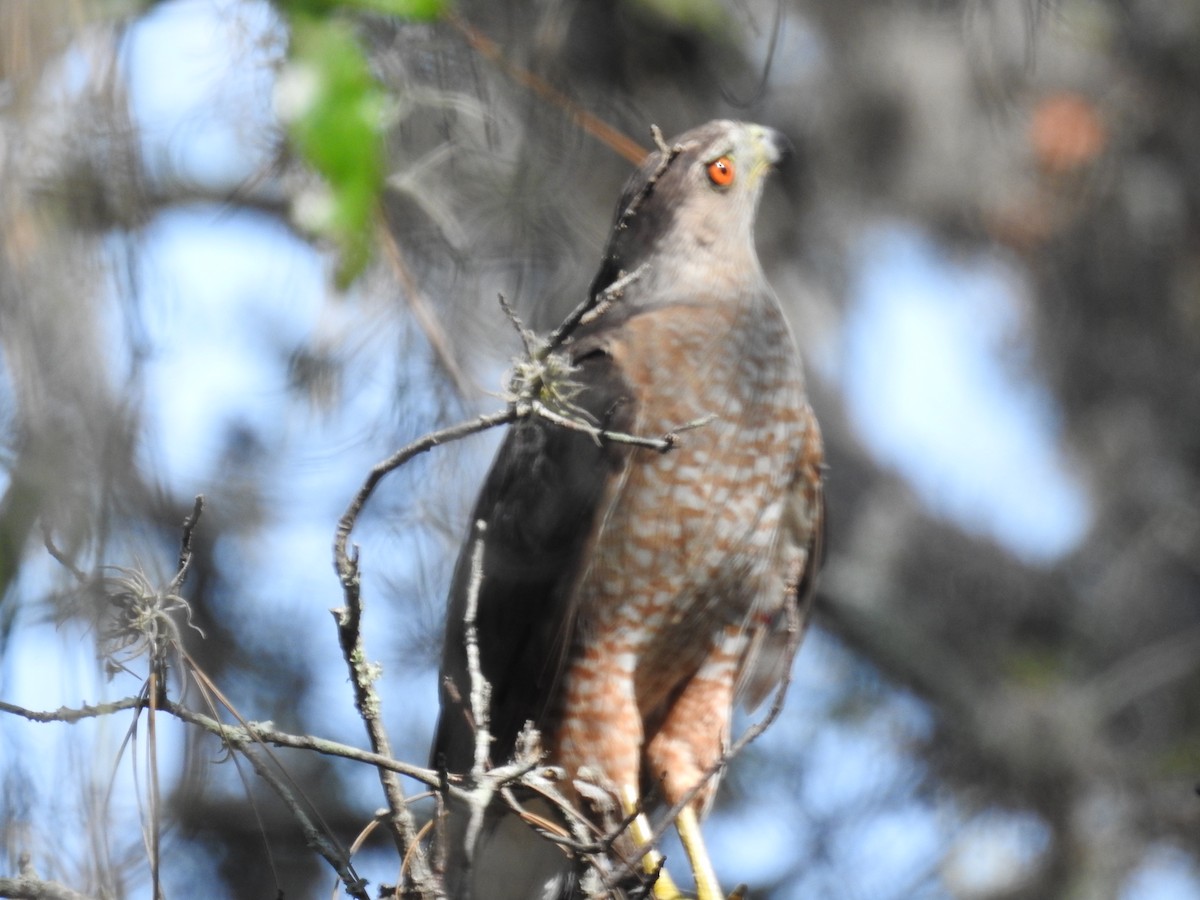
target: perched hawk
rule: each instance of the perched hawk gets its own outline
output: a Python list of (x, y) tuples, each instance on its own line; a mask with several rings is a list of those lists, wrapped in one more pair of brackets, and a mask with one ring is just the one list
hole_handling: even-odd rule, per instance
[[(601, 439), (533, 417), (513, 426), (497, 456), (473, 514), (484, 525), (476, 623), (480, 669), (490, 686), (491, 763), (504, 764), (527, 721), (539, 730), (548, 762), (567, 771), (566, 793), (582, 771), (626, 813), (647, 802), (671, 805), (696, 785), (727, 746), (734, 703), (756, 706), (782, 677), (790, 607), (806, 613), (819, 560), (823, 521), (821, 436), (805, 394), (801, 363), (793, 338), (756, 254), (753, 226), (764, 180), (784, 153), (785, 139), (768, 127), (716, 120), (686, 133), (649, 156), (623, 193), (592, 296), (606, 299), (560, 349), (571, 387), (562, 401), (566, 414), (609, 432), (656, 438), (695, 422), (668, 452)], [(496, 811), (467, 848), (452, 839), (446, 876), (451, 897), (488, 900), (572, 897), (576, 867), (563, 851), (512, 814)], [(471, 771), (475, 748), (464, 623), (474, 541), (466, 541), (449, 596), (441, 679), (441, 713), (433, 750), (433, 763), (457, 774)], [(703, 898), (722, 896), (701, 850), (696, 822), (710, 807), (717, 782), (711, 778), (677, 821)], [(634, 271), (637, 275), (615, 296), (604, 296), (614, 281)], [(654, 896), (677, 896), (664, 878)]]

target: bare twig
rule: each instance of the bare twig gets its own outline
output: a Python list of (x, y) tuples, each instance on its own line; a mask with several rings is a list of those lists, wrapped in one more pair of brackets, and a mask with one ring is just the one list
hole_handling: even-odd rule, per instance
[(69, 571), (80, 584), (87, 584), (88, 576), (74, 564), (55, 544), (49, 525), (43, 521), (42, 525), (43, 543), (50, 555), (61, 565)]
[[(379, 666), (368, 661), (361, 634), (362, 603), (356, 573), (353, 582), (343, 581), (347, 606), (333, 611), (336, 619), (340, 646), (350, 672), (356, 708), (366, 728), (372, 749), (384, 757), (393, 757), (390, 741), (381, 719), (381, 704), (373, 685), (379, 674)], [(418, 840), (416, 823), (407, 805), (402, 785), (393, 770), (381, 767), (377, 771), (388, 805), (388, 826), (402, 859)], [(412, 861), (411, 870), (413, 884), (421, 897), (437, 897), (436, 886), (423, 854), (417, 853)]]
[(579, 126), (633, 164), (638, 166), (647, 154), (643, 148), (620, 131), (604, 122), (537, 75), (511, 63), (506, 59), (500, 46), (472, 26), (456, 13), (449, 13), (446, 17), (447, 21), (458, 30), (475, 50), (498, 66), (515, 81), (562, 110)]
[(436, 447), (516, 420), (519, 416), (513, 408), (481, 416), (475, 419), (429, 433), (403, 447), (373, 468), (339, 521), (335, 536), (335, 569), (346, 591), (358, 592), (358, 565), (357, 550), (347, 552), (348, 539), (362, 510), (382, 479), (415, 457)]
[[(376, 768), (387, 767), (436, 784), (436, 773), (338, 743), (313, 737), (288, 734), (260, 724), (244, 722), (242, 726), (231, 726), (215, 718), (193, 711), (162, 697), (155, 701), (151, 690), (145, 688), (139, 695), (104, 704), (88, 705), (75, 709), (63, 707), (53, 711), (36, 711), (0, 701), (0, 711), (23, 717), (32, 721), (73, 723), (84, 719), (110, 715), (119, 711), (153, 709), (205, 730), (220, 738), (223, 744), (249, 760), (256, 771), (292, 810), (305, 835), (306, 842), (329, 862), (353, 896), (366, 897), (365, 892), (356, 892), (354, 886), (362, 883), (355, 872), (347, 854), (319, 826), (285, 782), (286, 774), (277, 760), (273, 760), (278, 773), (251, 749), (269, 751), (265, 744), (300, 748), (368, 764)], [(147, 839), (153, 849), (155, 843), (152, 832)]]
[(633, 197), (619, 218), (614, 228), (614, 232), (624, 231), (639, 211), (642, 204), (648, 196), (653, 193), (658, 181), (683, 149), (681, 145), (668, 146), (657, 126), (652, 126), (651, 130), (660, 153), (660, 159), (639, 193)]
[(646, 263), (631, 272), (623, 274), (607, 287), (596, 295), (587, 298), (573, 309), (564, 320), (550, 335), (543, 350), (546, 354), (556, 351), (580, 324), (585, 324), (598, 318), (614, 301), (622, 296), (625, 289), (642, 277), (648, 268)]
[[(334, 544), (334, 565), (343, 589), (345, 606), (334, 611), (342, 652), (350, 671), (356, 707), (365, 725), (372, 748), (378, 755), (392, 757), (390, 741), (380, 718), (380, 702), (373, 685), (378, 675), (378, 667), (368, 661), (361, 637), (361, 623), (363, 609), (357, 547), (351, 553), (347, 549), (349, 536), (365, 504), (384, 477), (416, 456), (442, 444), (515, 420), (518, 416), (512, 407), (500, 413), (481, 416), (473, 420), (431, 433), (411, 443), (374, 467), (338, 523)], [(381, 766), (378, 770), (390, 811), (389, 826), (402, 858), (409, 856), (409, 851), (418, 841), (417, 826), (408, 808), (400, 782), (393, 770)], [(422, 852), (411, 855), (409, 871), (415, 889), (423, 897), (437, 897), (436, 881)]]
[(651, 124), (650, 128), (652, 137), (657, 149), (665, 155), (670, 154), (671, 150), (665, 139), (660, 127), (656, 124)]
[(450, 339), (432, 301), (421, 288), (408, 264), (391, 228), (379, 228), (379, 232), (383, 237), (384, 258), (390, 263), (403, 291), (408, 307), (433, 351), (433, 356), (460, 397), (472, 396), (473, 387), (472, 382), (455, 358)]
[(529, 405), (532, 413), (563, 428), (582, 432), (592, 437), (598, 444), (604, 442), (624, 444), (652, 449), (664, 453), (674, 449), (678, 444), (680, 433), (702, 427), (712, 422), (718, 417), (713, 413), (680, 425), (658, 438), (645, 437), (598, 428), (581, 419), (565, 416), (555, 412), (540, 402), (535, 402)]
[(299, 824), (309, 847), (323, 857), (335, 870), (349, 894), (359, 900), (370, 900), (365, 881), (357, 875), (343, 852), (327, 838), (323, 832), (309, 817), (304, 807), (278, 775), (274, 768), (261, 759), (251, 744), (241, 744), (238, 748), (255, 769), (256, 773), (268, 784), (288, 807), (292, 815)]
[(0, 878), (0, 897), (11, 898), (15, 900), (92, 900), (88, 896), (73, 890), (56, 882), (41, 880), (32, 864), (31, 857), (27, 852), (19, 855), (18, 866), (19, 877), (15, 878)]
[(22, 876), (17, 878), (0, 878), (0, 897), (22, 900), (92, 900), (88, 897), (56, 882), (46, 881), (33, 877)]
[(73, 723), (88, 719), (111, 715), (126, 710), (140, 710), (146, 707), (146, 699), (140, 696), (133, 696), (106, 703), (91, 705), (86, 705), (76, 708), (62, 707), (52, 711), (35, 711), (0, 700), (0, 712), (9, 713), (38, 723)]
[[(437, 790), (441, 784), (437, 772), (342, 743), (309, 735), (299, 735), (278, 730), (268, 723), (247, 722), (242, 726), (231, 725), (168, 700), (159, 703), (159, 711), (223, 738), (227, 737), (235, 744), (258, 743), (311, 751), (376, 767), (382, 767), (422, 782)], [(109, 703), (82, 706), (77, 708), (62, 707), (52, 711), (32, 710), (0, 700), (0, 711), (40, 723), (72, 723), (87, 719), (111, 715), (124, 711), (145, 709), (149, 702), (147, 697), (141, 695), (123, 698)], [(464, 792), (455, 780), (448, 789), (456, 797)]]
[(190, 516), (186, 517), (183, 523), (181, 546), (177, 572), (168, 586), (166, 594), (176, 594), (181, 588), (191, 564), (193, 554), (192, 547), (192, 537), (203, 511), (204, 501), (203, 495), (197, 495), (194, 500), (193, 510)]
[[(519, 750), (515, 762), (488, 770), (470, 784), (464, 784), (460, 776), (451, 776), (342, 743), (313, 736), (283, 732), (266, 723), (244, 721), (235, 726), (163, 698), (157, 710), (210, 733), (232, 749), (244, 754), (246, 747), (271, 745), (309, 751), (399, 773), (429, 785), (438, 796), (445, 795), (469, 805), (485, 792), (490, 798), (498, 793), (515, 812), (540, 829), (544, 838), (561, 845), (577, 855), (592, 860), (592, 867), (607, 887), (615, 883), (611, 867), (605, 865), (616, 837), (625, 829), (620, 824), (611, 835), (602, 835), (594, 824), (556, 788), (563, 775), (560, 771), (541, 767), (537, 750)], [(67, 723), (149, 707), (149, 697), (144, 694), (107, 703), (39, 712), (1, 701), (0, 711), (43, 723), (58, 722)], [(511, 788), (519, 786), (545, 798), (563, 817), (571, 834), (556, 830), (522, 805)], [(322, 838), (317, 848), (340, 874), (348, 871), (352, 883), (358, 883), (345, 856), (329, 838)], [(288, 806), (299, 807), (299, 802), (277, 776), (266, 780), (273, 790), (288, 790)], [(316, 827), (307, 811), (298, 820), (310, 841)], [(265, 762), (260, 759), (253, 764), (261, 776)], [(623, 861), (632, 869), (637, 859)], [(385, 811), (382, 816), (385, 822), (391, 811)], [(408, 856), (407, 864), (411, 869), (412, 855)]]
[[(223, 694), (212, 680), (186, 651), (182, 651), (182, 665), (196, 683), (206, 706), (217, 724), (222, 724), (217, 706), (218, 702), (244, 726), (248, 725), (234, 706)], [(262, 815), (246, 774), (232, 744), (225, 741), (223, 731), (220, 735), (223, 744), (229, 751), (229, 759), (233, 764), (237, 775), (245, 789), (250, 808), (263, 839), (263, 848), (273, 877), (277, 886), (281, 884), (271, 843), (266, 838), (267, 832)], [(295, 782), (288, 775), (286, 768), (275, 758), (266, 744), (256, 741), (272, 759), (280, 772), (295, 787)], [(310, 807), (333, 840), (331, 831), (310, 803)], [(298, 791), (303, 798), (304, 791)]]
[(465, 631), (464, 639), (469, 673), (469, 701), (475, 732), (474, 756), (471, 773), (472, 788), (468, 803), (469, 814), (463, 841), (468, 851), (465, 855), (466, 865), (470, 867), (473, 855), (469, 848), (474, 847), (495, 791), (494, 783), (486, 776), (491, 742), (489, 718), (491, 687), (482, 672), (476, 623), (479, 592), (483, 581), (483, 554), (487, 523), (482, 519), (475, 521), (471, 555), (471, 573), (463, 619)]
[(183, 522), (180, 552), (177, 570), (164, 592), (152, 592), (154, 610), (158, 613), (149, 619), (162, 618), (168, 626), (165, 638), (152, 644), (146, 693), (147, 705), (148, 826), (144, 832), (147, 855), (150, 864), (152, 896), (156, 900), (161, 897), (161, 800), (157, 751), (157, 713), (160, 702), (166, 698), (166, 654), (170, 645), (174, 643), (178, 653), (184, 654), (181, 634), (167, 614), (170, 610), (184, 608), (190, 624), (190, 606), (178, 595), (192, 562), (192, 538), (203, 510), (203, 495), (196, 495), (191, 513)]
[(542, 351), (538, 348), (538, 340), (535, 334), (525, 324), (503, 293), (498, 293), (497, 297), (499, 305), (512, 326), (522, 340), (526, 356), (532, 359), (537, 358)]
[[(149, 827), (145, 836), (147, 855), (150, 863), (153, 900), (158, 900), (162, 897), (160, 873), (161, 862), (160, 791), (157, 757), (157, 708), (162, 688), (166, 686), (160, 682), (164, 673), (152, 661), (147, 686), (146, 695), (148, 700), (147, 719), (148, 740), (147, 751), (149, 802)], [(190, 535), (185, 526), (185, 547)], [(180, 571), (184, 570), (185, 564), (181, 562)]]
[(436, 361), (460, 397), (469, 397), (472, 392), (472, 382), (456, 361), (450, 339), (433, 303), (420, 287), (410, 268), (391, 228), (378, 228), (382, 236), (385, 259), (389, 262), (403, 289), (403, 294), (409, 309), (428, 342)]
[(491, 738), (489, 720), (491, 686), (483, 675), (480, 659), (477, 626), (478, 599), (483, 579), (483, 554), (487, 523), (481, 519), (474, 523), (475, 536), (472, 544), (471, 565), (471, 574), (464, 613), (465, 643), (470, 684), (470, 704), (475, 730), (475, 743), (472, 773), (477, 779), (485, 773), (490, 752)]

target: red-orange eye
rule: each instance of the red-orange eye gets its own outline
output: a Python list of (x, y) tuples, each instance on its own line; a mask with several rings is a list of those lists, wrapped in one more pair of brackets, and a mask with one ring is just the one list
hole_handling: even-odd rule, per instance
[(735, 176), (735, 168), (732, 159), (726, 156), (722, 156), (708, 164), (707, 173), (710, 180), (714, 185), (724, 187), (733, 183)]

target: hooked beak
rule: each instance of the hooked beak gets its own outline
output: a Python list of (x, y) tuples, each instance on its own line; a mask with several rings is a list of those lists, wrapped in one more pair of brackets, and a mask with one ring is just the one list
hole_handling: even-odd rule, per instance
[(766, 127), (758, 127), (755, 135), (763, 149), (763, 154), (767, 162), (773, 167), (777, 167), (793, 155), (794, 148), (790, 140), (781, 132), (775, 129)]

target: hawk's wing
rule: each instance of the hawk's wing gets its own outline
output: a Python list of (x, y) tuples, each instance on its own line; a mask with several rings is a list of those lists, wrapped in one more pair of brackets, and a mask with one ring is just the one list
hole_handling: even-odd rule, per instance
[[(778, 566), (785, 580), (784, 603), (775, 609), (760, 609), (739, 674), (736, 696), (745, 709), (753, 711), (780, 683), (796, 649), (811, 618), (817, 577), (824, 560), (826, 520), (823, 484), (824, 454), (820, 428), (810, 406), (806, 411), (803, 448), (788, 493), (779, 537)], [(793, 638), (790, 633), (791, 617), (789, 607), (794, 608), (800, 633)]]
[[(471, 519), (486, 522), (482, 580), (479, 586), (476, 621), (482, 673), (491, 687), (490, 712), (491, 760), (497, 764), (507, 759), (526, 720), (542, 725), (551, 706), (572, 630), (572, 593), (606, 487), (624, 464), (628, 451), (610, 443), (601, 444), (589, 436), (533, 417), (512, 426), (489, 473)], [(453, 772), (469, 772), (474, 756), (475, 728), (470, 716), (470, 688), (463, 618), (466, 609), (475, 539), (469, 537), (460, 553), (449, 597), (441, 673), (441, 711), (432, 752), (432, 763)], [(570, 379), (581, 388), (571, 402), (603, 429), (624, 432), (633, 420), (633, 397), (599, 335), (578, 339), (568, 346), (576, 370)]]

